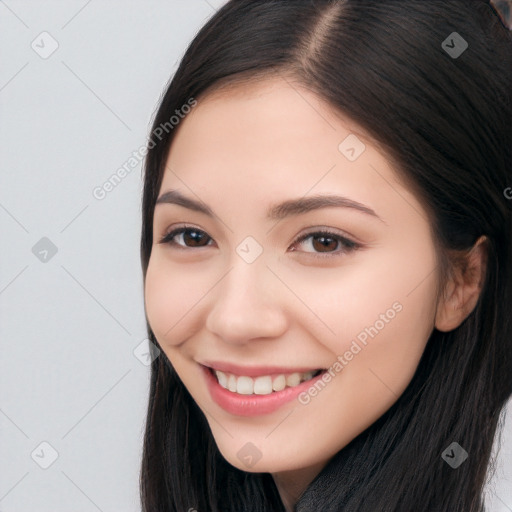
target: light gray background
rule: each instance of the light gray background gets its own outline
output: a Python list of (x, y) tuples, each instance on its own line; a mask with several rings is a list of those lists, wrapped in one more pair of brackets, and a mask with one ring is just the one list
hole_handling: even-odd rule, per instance
[[(108, 180), (146, 141), (152, 116), (164, 87), (195, 32), (226, 0), (119, 1), (81, 0), (45, 1), (0, 0), (0, 147), (2, 160), (0, 176), (0, 338), (0, 512), (57, 512), (72, 511), (134, 512), (139, 510), (138, 475), (150, 369), (144, 364), (145, 328), (139, 248), (141, 208), (141, 166), (140, 162), (102, 201), (93, 197), (93, 190)], [(507, 420), (497, 477), (489, 489), (489, 512), (512, 512), (512, 420)], [(52, 38), (59, 44), (57, 50), (46, 59), (39, 56), (51, 50)], [(49, 239), (58, 252), (43, 253), (50, 243), (42, 238)]]

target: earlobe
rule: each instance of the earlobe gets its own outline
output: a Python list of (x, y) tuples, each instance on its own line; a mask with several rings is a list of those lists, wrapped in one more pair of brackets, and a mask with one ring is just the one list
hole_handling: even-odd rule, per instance
[(443, 296), (439, 298), (436, 313), (434, 325), (437, 330), (445, 332), (449, 332), (459, 326), (470, 314), (476, 306), (481, 292), (486, 271), (487, 263), (488, 240), (486, 236), (481, 236), (477, 241), (472, 248), (462, 259), (462, 264), (457, 266), (454, 270), (454, 274), (449, 280), (445, 287)]

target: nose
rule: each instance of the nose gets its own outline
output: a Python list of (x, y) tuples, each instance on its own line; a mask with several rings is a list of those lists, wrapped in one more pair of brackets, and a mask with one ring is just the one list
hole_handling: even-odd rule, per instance
[(276, 338), (282, 336), (289, 326), (284, 302), (287, 298), (282, 284), (269, 269), (262, 258), (250, 264), (242, 260), (235, 261), (227, 274), (212, 291), (211, 302), (212, 306), (206, 320), (206, 328), (227, 343), (236, 344), (243, 344), (258, 338)]

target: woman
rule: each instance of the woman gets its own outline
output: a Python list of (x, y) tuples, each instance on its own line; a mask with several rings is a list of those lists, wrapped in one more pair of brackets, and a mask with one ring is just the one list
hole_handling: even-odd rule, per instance
[(493, 7), (483, 0), (235, 0), (222, 7), (194, 38), (162, 99), (153, 124), (145, 166), (141, 252), (149, 338), (162, 352), (153, 362), (141, 474), (141, 498), (144, 511), (295, 511), (479, 512), (499, 416), (512, 391), (511, 263), (512, 253), (511, 189), (512, 45), (510, 33)]

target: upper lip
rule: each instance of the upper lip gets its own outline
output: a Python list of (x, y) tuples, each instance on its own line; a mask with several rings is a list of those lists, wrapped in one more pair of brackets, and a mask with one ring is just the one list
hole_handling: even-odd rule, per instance
[(213, 361), (206, 361), (202, 363), (202, 365), (210, 368), (240, 376), (256, 377), (265, 375), (280, 374), (305, 373), (305, 372), (314, 371), (321, 369), (320, 367), (312, 368), (311, 366), (307, 367), (297, 367), (293, 368), (289, 367), (282, 367), (269, 365), (251, 366), (243, 366), (227, 362)]

